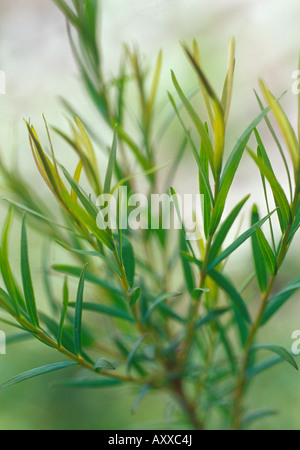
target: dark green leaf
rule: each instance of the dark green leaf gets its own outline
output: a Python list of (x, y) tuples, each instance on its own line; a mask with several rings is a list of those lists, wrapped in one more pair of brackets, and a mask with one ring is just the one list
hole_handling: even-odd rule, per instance
[[(104, 305), (100, 305), (96, 303), (91, 303), (85, 302), (83, 305), (83, 309), (87, 311), (91, 311), (102, 314), (111, 316), (112, 317), (118, 318), (126, 320), (130, 322), (134, 322), (134, 318), (125, 311), (121, 309), (113, 307), (106, 306)], [(69, 306), (71, 307), (75, 307), (75, 303), (70, 303)]]
[(1, 388), (6, 388), (18, 383), (25, 381), (34, 377), (35, 377), (49, 373), (67, 368), (73, 366), (77, 365), (77, 363), (73, 363), (67, 362), (69, 363), (61, 363), (49, 365), (33, 369), (18, 375), (12, 378), (6, 382), (0, 385)]
[(111, 378), (102, 378), (102, 377), (98, 379), (82, 379), (66, 380), (62, 382), (55, 386), (68, 388), (85, 389), (94, 389), (110, 387), (116, 386), (122, 384), (122, 381), (120, 380), (115, 379)]
[(282, 231), (284, 232), (289, 222), (291, 217), (291, 213), (288, 201), (282, 188), (276, 178), (273, 172), (269, 168), (263, 161), (263, 160), (258, 157), (249, 149), (247, 150), (257, 165), (261, 173), (265, 176), (269, 183), (271, 187), (276, 203), (279, 207), (282, 218)]
[(59, 347), (61, 346), (62, 342), (63, 329), (67, 312), (69, 300), (69, 293), (67, 281), (67, 277), (65, 277), (65, 279), (63, 289), (63, 307), (62, 309), (60, 322), (58, 332), (57, 338), (57, 342)]
[(32, 322), (34, 326), (39, 326), (39, 321), (37, 313), (35, 298), (32, 283), (28, 255), (27, 237), (26, 228), (26, 217), (24, 214), (22, 223), (21, 246), (21, 269), (23, 285), (25, 299), (28, 313)]
[(115, 370), (116, 368), (112, 363), (105, 358), (102, 357), (96, 362), (94, 367), (96, 371), (97, 370), (99, 369), (108, 370)]
[(278, 412), (273, 410), (262, 410), (254, 412), (253, 412), (246, 415), (244, 417), (242, 420), (242, 424), (243, 428), (247, 428), (254, 422), (263, 418), (276, 415), (278, 414)]
[(75, 307), (74, 328), (74, 345), (75, 353), (78, 355), (82, 354), (81, 353), (81, 337), (82, 321), (83, 299), (84, 286), (86, 269), (87, 265), (85, 265), (82, 271), (79, 282), (78, 287)]
[(254, 129), (258, 124), (266, 115), (271, 109), (267, 108), (255, 119), (251, 123), (246, 129), (237, 142), (232, 151), (227, 161), (222, 174), (219, 192), (213, 211), (210, 226), (210, 234), (213, 234), (217, 228), (222, 216), (227, 196), (242, 157), (244, 151), (252, 133)]
[[(259, 245), (256, 233), (251, 235), (252, 245), (252, 249), (256, 275), (260, 289), (262, 293), (266, 291), (268, 279), (267, 271), (265, 262)], [(251, 225), (253, 225), (259, 221), (259, 217), (258, 210), (256, 205), (254, 205), (252, 210)]]
[[(90, 272), (87, 271), (85, 277), (86, 280), (94, 284), (101, 286), (101, 287), (106, 289), (111, 292), (122, 295), (123, 294), (121, 290), (113, 286)], [(77, 277), (80, 277), (82, 269), (78, 267), (74, 266), (64, 265), (53, 265), (52, 267), (54, 270), (59, 272)]]
[(247, 201), (249, 199), (250, 195), (248, 195), (233, 209), (224, 222), (220, 228), (213, 242), (210, 252), (210, 256), (209, 260), (212, 261), (217, 257), (218, 253), (221, 248), (224, 241), (233, 224), (238, 216), (241, 210)]
[(122, 240), (122, 258), (123, 264), (125, 268), (126, 276), (130, 287), (133, 288), (134, 283), (135, 269), (135, 259), (133, 249), (131, 244), (127, 238), (123, 235)]
[(225, 314), (226, 313), (230, 311), (230, 309), (228, 308), (221, 308), (217, 309), (214, 309), (209, 311), (203, 318), (199, 319), (197, 323), (196, 324), (195, 329), (197, 329), (203, 326), (215, 321)]
[(272, 297), (269, 301), (261, 321), (261, 326), (268, 322), (273, 315), (279, 310), (300, 287), (300, 277), (298, 277), (289, 283), (281, 290)]
[(267, 267), (271, 275), (275, 275), (275, 274), (277, 270), (277, 263), (276, 258), (266, 238), (261, 229), (257, 229), (256, 232), (257, 237), (260, 249)]
[(127, 359), (127, 372), (129, 373), (135, 357), (137, 351), (146, 337), (147, 337), (148, 333), (145, 333), (144, 335), (139, 338), (130, 352)]
[(261, 345), (256, 345), (251, 347), (251, 351), (256, 351), (261, 349), (270, 351), (280, 356), (283, 360), (287, 362), (291, 365), (297, 370), (298, 370), (298, 366), (295, 360), (289, 352), (284, 348), (276, 345), (263, 344)]
[(226, 249), (213, 261), (209, 264), (208, 270), (208, 273), (214, 268), (222, 261), (226, 258), (233, 252), (241, 245), (250, 237), (256, 232), (256, 230), (260, 228), (271, 216), (276, 210), (273, 211), (258, 222), (252, 226), (237, 239)]
[[(209, 273), (209, 277), (213, 279), (221, 289), (227, 293), (232, 301), (233, 305), (242, 317), (246, 322), (251, 323), (251, 319), (246, 306), (242, 298), (230, 281), (226, 276), (215, 270), (211, 270)], [(188, 254), (184, 253), (183, 255), (189, 260), (193, 262), (201, 268), (203, 264), (202, 262), (194, 258)]]

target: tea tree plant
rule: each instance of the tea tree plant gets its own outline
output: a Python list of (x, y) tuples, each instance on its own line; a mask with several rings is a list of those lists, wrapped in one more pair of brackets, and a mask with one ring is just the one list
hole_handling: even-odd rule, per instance
[[(26, 122), (31, 150), (37, 169), (59, 206), (60, 213), (55, 214), (20, 175), (2, 165), (1, 172), (10, 196), (10, 208), (2, 232), (0, 265), (3, 282), (0, 290), (1, 322), (21, 330), (17, 336), (20, 340), (29, 334), (62, 355), (62, 362), (29, 370), (2, 384), (4, 388), (36, 376), (74, 366), (83, 368), (81, 377), (70, 375), (61, 382), (62, 386), (88, 388), (129, 385), (139, 389), (133, 412), (145, 395), (155, 391), (166, 391), (174, 401), (172, 420), (180, 426), (184, 425), (200, 430), (211, 426), (210, 413), (217, 411), (224, 428), (241, 429), (248, 427), (252, 421), (266, 415), (265, 411), (248, 412), (245, 396), (252, 379), (282, 360), (297, 369), (297, 363), (291, 354), (280, 345), (259, 343), (259, 331), (293, 295), (300, 286), (299, 276), (277, 291), (275, 281), (300, 224), (299, 188), (300, 184), (300, 113), (297, 136), (280, 104), (261, 80), (260, 84), (262, 95), (256, 94), (260, 111), (228, 153), (226, 145), (235, 63), (234, 41), (230, 42), (229, 63), (222, 93), (218, 96), (203, 71), (196, 40), (190, 48), (182, 45), (188, 61), (198, 79), (198, 88), (186, 94), (172, 71), (172, 95), (169, 91), (169, 114), (161, 129), (157, 115), (157, 94), (162, 62), (161, 52), (153, 71), (146, 70), (137, 51), (125, 46), (118, 76), (110, 79), (105, 78), (98, 40), (98, 2), (93, 0), (54, 1), (66, 17), (70, 40), (84, 86), (97, 112), (92, 125), (65, 99), (64, 105), (70, 115), (70, 134), (49, 126), (44, 118), (50, 149), (39, 138), (33, 124)], [(176, 213), (180, 216), (179, 200), (172, 183), (185, 151), (192, 151), (199, 178), (199, 191), (202, 196), (203, 233), (194, 241), (189, 241), (184, 223), (179, 231), (165, 230), (159, 220), (156, 229), (124, 230), (119, 221), (117, 230), (99, 226), (98, 196), (116, 193), (119, 186), (127, 186), (128, 199), (141, 188), (149, 197), (158, 190), (160, 168), (158, 158), (167, 129), (173, 120), (182, 126), (182, 139), (172, 162), (168, 165), (167, 190), (172, 195)], [(251, 157), (258, 169), (266, 202), (266, 215), (261, 217), (257, 206), (253, 204), (249, 228), (232, 239), (232, 230), (250, 196), (244, 197), (225, 215), (230, 189), (245, 153)], [(48, 238), (44, 258), (43, 275), (49, 306), (42, 304), (31, 269), (31, 250), (26, 228), (30, 220), (30, 226)], [(285, 192), (277, 178), (259, 130), (261, 121), (266, 122), (277, 146), (287, 173), (289, 192)], [(241, 286), (227, 261), (246, 241), (252, 242), (253, 272)], [(17, 280), (20, 274), (10, 265), (9, 234), (14, 213), (23, 213), (20, 236), (21, 287)], [(74, 175), (60, 163), (52, 141), (54, 132), (75, 151), (78, 161)], [(75, 263), (55, 264), (49, 267), (49, 248), (59, 245), (68, 255), (73, 254)], [(136, 89), (139, 102), (132, 118), (128, 106), (132, 89)], [(101, 128), (110, 130), (112, 144), (109, 149), (100, 138)], [(201, 90), (207, 114), (194, 105), (193, 98)], [(62, 281), (60, 299), (53, 285), (53, 276)], [(276, 355), (270, 359), (257, 359), (264, 349)], [(271, 113), (274, 117), (282, 135), (278, 136), (269, 119)], [(105, 170), (99, 163), (98, 151), (106, 158)], [(77, 282), (76, 295), (71, 289), (74, 278)], [(255, 150), (250, 147), (251, 138), (255, 143)], [(123, 214), (118, 209), (118, 220)]]

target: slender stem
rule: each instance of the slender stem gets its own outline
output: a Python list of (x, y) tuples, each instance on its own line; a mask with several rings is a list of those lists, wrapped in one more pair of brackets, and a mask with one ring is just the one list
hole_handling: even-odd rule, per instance
[(289, 240), (299, 202), (299, 183), (296, 183), (295, 193), (293, 202), (291, 206), (291, 218), (283, 237), (278, 254), (277, 261), (277, 271), (270, 279), (265, 293), (263, 293), (260, 307), (256, 318), (252, 326), (245, 346), (244, 357), (241, 371), (238, 378), (234, 398), (234, 402), (231, 426), (233, 430), (239, 430), (241, 427), (241, 420), (243, 396), (247, 382), (247, 372), (249, 364), (251, 348), (255, 340), (257, 332), (258, 332), (262, 318), (267, 306), (277, 274), (284, 260), (289, 248)]
[(232, 430), (239, 430), (241, 426), (242, 401), (244, 390), (247, 380), (247, 372), (250, 358), (250, 354), (251, 348), (254, 342), (261, 320), (266, 308), (269, 297), (276, 277), (274, 276), (270, 278), (266, 292), (263, 294), (261, 303), (259, 311), (256, 319), (251, 328), (245, 347), (245, 354), (242, 366), (241, 372), (238, 378), (237, 385), (234, 398), (234, 403), (232, 419)]
[[(195, 328), (198, 319), (198, 315), (202, 299), (203, 291), (200, 291), (200, 295), (197, 302), (196, 300), (192, 305), (190, 311), (187, 333), (186, 343), (185, 348), (186, 354), (185, 361), (187, 361), (193, 341)], [(200, 290), (204, 289), (207, 275), (207, 271), (210, 253), (211, 248), (213, 240), (214, 234), (209, 234), (206, 244), (205, 251), (202, 268), (200, 272), (200, 281), (199, 288)], [(220, 177), (219, 174), (215, 183), (214, 196), (214, 205), (219, 193), (220, 181)]]
[(181, 378), (176, 378), (172, 384), (172, 390), (179, 403), (180, 406), (187, 416), (190, 422), (196, 430), (204, 430), (204, 424), (200, 420), (197, 415), (196, 409), (196, 405), (188, 399), (185, 392), (184, 392), (182, 380)]
[(150, 384), (153, 382), (147, 381), (143, 378), (139, 379), (110, 371), (101, 370), (101, 372), (97, 371), (92, 363), (86, 360), (80, 355), (76, 355), (71, 352), (64, 347), (60, 346), (47, 335), (42, 329), (33, 327), (31, 323), (27, 319), (23, 317), (15, 318), (22, 326), (31, 331), (33, 335), (43, 342), (75, 362), (82, 367), (91, 371), (101, 376), (107, 376), (114, 379), (138, 384), (142, 384), (146, 383)]
[[(201, 303), (202, 296), (204, 291), (200, 291), (200, 295), (197, 301), (195, 300), (191, 307), (190, 312), (187, 333), (186, 342), (185, 346), (186, 354), (186, 359), (188, 358), (190, 349), (193, 341), (195, 327), (198, 319), (198, 314)], [(199, 289), (204, 289), (207, 273), (207, 269), (209, 257), (210, 250), (212, 243), (213, 236), (209, 236), (207, 241), (205, 255), (202, 268), (200, 274), (200, 280)]]

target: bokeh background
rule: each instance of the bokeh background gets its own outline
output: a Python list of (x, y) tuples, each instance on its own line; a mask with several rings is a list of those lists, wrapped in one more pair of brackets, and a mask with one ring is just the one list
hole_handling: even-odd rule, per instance
[[(258, 87), (257, 78), (263, 77), (276, 95), (288, 90), (282, 102), (292, 121), (296, 126), (296, 98), (291, 91), (293, 71), (297, 69), (300, 39), (299, 27), (300, 13), (299, 0), (209, 0), (102, 0), (102, 35), (105, 70), (109, 76), (119, 67), (119, 58), (124, 42), (139, 46), (144, 59), (151, 65), (155, 60), (159, 49), (163, 49), (164, 62), (160, 92), (162, 102), (166, 100), (166, 90), (171, 89), (170, 69), (174, 70), (183, 86), (189, 89), (196, 83), (187, 68), (179, 41), (190, 43), (193, 37), (198, 39), (206, 72), (219, 92), (225, 75), (229, 38), (235, 36), (237, 48), (236, 80), (230, 125), (232, 143), (238, 137), (248, 123), (259, 111), (252, 89)], [(64, 19), (51, 0), (0, 0), (0, 70), (5, 71), (7, 79), (7, 94), (0, 97), (0, 137), (1, 157), (12, 167), (17, 166), (24, 177), (44, 195), (48, 195), (39, 178), (31, 157), (23, 119), (30, 119), (42, 131), (42, 112), (50, 122), (63, 128), (66, 124), (65, 114), (58, 97), (69, 99), (90, 121), (96, 117), (81, 87), (69, 45)], [(0, 429), (113, 429), (166, 427), (165, 410), (169, 400), (159, 396), (146, 398), (134, 417), (129, 412), (136, 393), (124, 389), (101, 391), (71, 391), (52, 387), (60, 373), (36, 379), (0, 392)], [(259, 427), (269, 429), (300, 429), (300, 375), (284, 364), (258, 378), (248, 396), (248, 403), (253, 406), (279, 410), (280, 414), (261, 422)], [(57, 356), (37, 343), (30, 341), (11, 345), (6, 356), (0, 356), (0, 382), (29, 368), (57, 361)], [(282, 310), (278, 318), (263, 331), (265, 341), (291, 347), (293, 330), (300, 329), (300, 297), (298, 293)], [(254, 201), (260, 204), (263, 200), (257, 170), (246, 156), (231, 194), (230, 206), (245, 193), (251, 192)], [(290, 258), (285, 263), (281, 277), (281, 284), (299, 274), (299, 240), (294, 243)], [(180, 171), (176, 185), (182, 192), (194, 192), (195, 180), (189, 175), (193, 161), (187, 157)], [(251, 266), (249, 249), (245, 246), (231, 267), (238, 275)], [(32, 235), (32, 253), (36, 255), (33, 273), (38, 276), (40, 270), (39, 237)], [(59, 157), (73, 165), (72, 155), (61, 141), (54, 141)], [(273, 161), (284, 185), (282, 165), (274, 150)], [(12, 263), (18, 266), (18, 243), (14, 241)], [(266, 136), (270, 148), (274, 147), (270, 139)], [(102, 133), (101, 122), (97, 132)], [(6, 209), (1, 206), (1, 216)]]

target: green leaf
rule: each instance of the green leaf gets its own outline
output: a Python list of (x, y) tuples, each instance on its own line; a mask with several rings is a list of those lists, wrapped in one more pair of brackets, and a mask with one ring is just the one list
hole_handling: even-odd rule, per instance
[[(232, 301), (233, 305), (242, 317), (247, 323), (251, 323), (251, 319), (246, 306), (242, 298), (230, 281), (226, 276), (215, 270), (211, 270), (209, 273), (209, 277), (213, 279), (221, 289), (227, 293)], [(195, 263), (198, 267), (202, 268), (203, 263), (190, 255), (185, 253), (182, 254), (189, 260)]]
[(238, 238), (214, 260), (209, 264), (207, 271), (208, 273), (214, 268), (222, 261), (226, 258), (233, 252), (248, 239), (267, 221), (276, 210), (273, 211), (258, 222), (252, 226)]
[(270, 358), (258, 364), (249, 370), (247, 372), (247, 378), (250, 379), (275, 366), (283, 362), (283, 359), (280, 357), (276, 357), (274, 358)]
[(114, 131), (113, 143), (112, 146), (109, 158), (105, 181), (104, 186), (104, 193), (110, 193), (111, 187), (112, 178), (116, 161), (117, 144), (118, 136), (118, 128), (116, 124)]
[(179, 85), (177, 80), (173, 71), (172, 72), (172, 80), (176, 90), (182, 102), (194, 123), (201, 137), (204, 146), (207, 152), (208, 157), (214, 176), (216, 175), (214, 164), (214, 154), (212, 144), (209, 137), (205, 126), (198, 115)]
[(239, 214), (241, 210), (250, 197), (250, 195), (248, 195), (240, 202), (238, 204), (231, 212), (228, 216), (227, 218), (221, 226), (214, 240), (211, 248), (210, 253), (209, 261), (213, 261), (217, 256), (228, 234), (232, 226)]
[(73, 366), (77, 365), (77, 363), (73, 363), (69, 362), (67, 363), (59, 363), (45, 366), (33, 369), (18, 375), (12, 378), (6, 382), (0, 385), (0, 388), (6, 388), (19, 383), (30, 379), (35, 377), (49, 373), (67, 368)]
[(83, 296), (85, 276), (87, 265), (85, 265), (82, 271), (79, 282), (78, 287), (75, 307), (74, 328), (74, 345), (75, 353), (78, 355), (82, 354), (81, 353), (81, 336), (82, 320), (83, 300)]
[[(265, 116), (265, 121), (271, 133), (278, 148), (284, 164), (287, 175), (290, 193), (291, 199), (292, 201), (293, 194), (292, 190), (293, 192), (291, 177), (289, 167), (285, 156), (284, 151), (279, 140), (273, 127), (268, 117), (269, 116)], [(255, 95), (261, 110), (265, 110), (262, 102), (256, 91), (254, 90)]]
[(64, 14), (70, 23), (71, 23), (76, 27), (80, 27), (80, 23), (78, 18), (71, 8), (62, 0), (54, 0), (54, 1)]
[(268, 269), (271, 275), (275, 275), (277, 270), (277, 263), (276, 258), (264, 234), (261, 229), (257, 229), (256, 232), (257, 237), (259, 245), (260, 248), (265, 262)]
[(234, 72), (235, 66), (235, 43), (234, 39), (231, 39), (230, 43), (229, 56), (229, 66), (224, 85), (223, 90), (221, 103), (224, 111), (224, 117), (225, 125), (227, 124), (232, 95), (233, 81)]
[(237, 368), (236, 357), (235, 357), (233, 349), (229, 339), (228, 338), (225, 327), (222, 326), (220, 322), (216, 321), (215, 326), (216, 324), (217, 331), (219, 335), (221, 341), (223, 345), (231, 367), (231, 373), (235, 373), (237, 372)]
[(197, 329), (203, 326), (215, 321), (225, 314), (226, 313), (230, 311), (230, 309), (228, 308), (220, 308), (216, 309), (213, 309), (208, 312), (203, 318), (199, 319), (197, 323), (196, 324), (195, 329)]
[(158, 87), (162, 64), (162, 51), (160, 50), (157, 60), (156, 66), (153, 78), (150, 92), (148, 101), (146, 107), (145, 116), (146, 114), (146, 123), (148, 128), (150, 127), (152, 116), (153, 118), (153, 110), (155, 102)]
[(58, 330), (57, 339), (58, 346), (61, 347), (62, 343), (62, 338), (64, 325), (67, 313), (68, 306), (69, 300), (69, 293), (67, 281), (67, 277), (65, 277), (65, 279), (63, 289), (63, 306)]
[(44, 221), (54, 225), (67, 231), (71, 233), (75, 232), (71, 229), (66, 227), (47, 217), (31, 209), (26, 206), (8, 199), (4, 198), (3, 200), (13, 206), (20, 210), (33, 216)]
[[(272, 172), (274, 172), (270, 161), (263, 143), (261, 138), (256, 128), (254, 131), (258, 145), (257, 150), (257, 156), (262, 159)], [(267, 189), (265, 176), (261, 173), (260, 174), (261, 178), (263, 187), (264, 195), (268, 214), (272, 210), (270, 209)], [(274, 251), (275, 251), (276, 247), (273, 227), (272, 225), (272, 221), (271, 219), (269, 223), (270, 225), (270, 230), (272, 239), (272, 243)], [(281, 215), (279, 212), (279, 220), (281, 220)], [(274, 199), (276, 206), (278, 206), (275, 199)], [(283, 223), (281, 223), (281, 228), (283, 228)], [(291, 195), (292, 197), (292, 192)]]
[(263, 344), (261, 345), (256, 345), (251, 347), (251, 351), (263, 350), (267, 350), (272, 352), (280, 356), (283, 360), (287, 362), (291, 365), (297, 370), (298, 370), (298, 366), (295, 360), (289, 352), (284, 348), (276, 345)]
[(263, 418), (276, 415), (278, 414), (278, 412), (274, 410), (261, 410), (254, 412), (246, 414), (242, 420), (242, 426), (244, 429), (249, 427), (252, 423)]
[(148, 333), (145, 333), (144, 335), (139, 338), (130, 352), (127, 359), (127, 372), (129, 373), (131, 369), (137, 351), (146, 337), (147, 337)]
[[(256, 275), (260, 290), (263, 294), (267, 288), (268, 277), (265, 262), (259, 245), (256, 233), (251, 236), (252, 244), (252, 250), (255, 268)], [(256, 205), (254, 205), (252, 211), (251, 224), (253, 225), (259, 221), (259, 217), (258, 210)]]
[(65, 176), (72, 189), (72, 190), (76, 195), (84, 207), (88, 214), (94, 218), (96, 218), (98, 211), (96, 207), (91, 201), (89, 197), (84, 193), (82, 189), (72, 176), (69, 173), (61, 164), (60, 166)]
[(12, 210), (10, 209), (8, 216), (3, 228), (2, 236), (2, 240), (0, 252), (0, 264), (2, 277), (13, 304), (17, 317), (20, 313), (20, 307), (25, 308), (25, 303), (20, 292), (12, 273), (8, 257), (8, 235), (12, 217)]
[(123, 235), (122, 242), (122, 259), (126, 274), (127, 280), (129, 284), (130, 288), (133, 288), (134, 283), (135, 271), (135, 259), (134, 255), (133, 248), (129, 240)]
[(57, 240), (56, 242), (61, 246), (67, 250), (74, 253), (85, 256), (90, 256), (97, 257), (103, 260), (119, 277), (121, 277), (120, 273), (118, 269), (115, 265), (111, 263), (111, 261), (99, 252), (95, 251), (91, 251), (81, 250), (76, 248), (72, 248), (63, 242)]
[[(214, 202), (211, 191), (207, 190), (207, 185), (209, 178), (209, 163), (206, 151), (202, 142), (201, 141), (200, 152), (200, 159), (202, 163), (203, 169), (205, 173), (205, 179), (202, 173), (202, 169), (201, 171), (199, 167), (199, 185), (200, 195), (203, 195), (203, 201), (201, 202), (203, 222), (204, 224), (204, 231), (206, 239), (208, 238), (209, 232), (210, 223), (212, 206)], [(207, 129), (208, 132), (208, 125), (205, 124)]]
[(145, 323), (147, 322), (150, 316), (153, 312), (161, 303), (170, 298), (179, 296), (182, 294), (180, 293), (168, 293), (160, 296), (154, 300), (150, 307), (146, 312), (142, 318), (142, 322)]
[[(195, 282), (193, 273), (189, 263), (186, 259), (181, 256), (181, 260), (184, 274), (185, 282), (188, 290), (191, 294), (194, 290), (195, 286)], [(184, 252), (188, 252), (188, 247), (186, 241), (185, 234), (183, 230), (181, 230), (180, 233), (180, 250)]]
[(283, 190), (272, 171), (263, 161), (263, 160), (256, 156), (255, 153), (248, 149), (249, 154), (253, 159), (257, 165), (261, 173), (265, 176), (269, 183), (271, 187), (276, 203), (279, 207), (283, 223), (282, 230), (284, 233), (289, 222), (291, 217), (291, 213), (288, 201)]
[(136, 305), (135, 304), (140, 297), (141, 293), (141, 289), (142, 288), (138, 287), (129, 292), (130, 300), (130, 306)]
[(258, 116), (251, 123), (246, 129), (238, 140), (236, 144), (230, 154), (223, 171), (222, 174), (219, 191), (213, 211), (210, 226), (210, 234), (212, 235), (217, 228), (222, 216), (224, 209), (227, 196), (237, 170), (241, 160), (243, 154), (247, 144), (254, 129), (258, 124), (266, 115), (269, 111), (269, 108), (267, 108)]
[(63, 381), (58, 384), (54, 386), (69, 388), (84, 389), (96, 389), (100, 388), (113, 387), (119, 385), (123, 383), (122, 380), (119, 380), (111, 378), (102, 378), (102, 377), (98, 379), (81, 379), (67, 380)]
[[(108, 315), (112, 317), (118, 318), (126, 320), (130, 322), (135, 322), (134, 318), (125, 311), (121, 309), (113, 307), (109, 307), (104, 305), (100, 305), (96, 303), (92, 303), (86, 302), (83, 305), (83, 310), (96, 312), (101, 314)], [(70, 302), (69, 305), (71, 307), (75, 307), (75, 303)]]
[(26, 230), (26, 215), (24, 215), (22, 223), (21, 244), (21, 269), (23, 285), (25, 299), (28, 313), (32, 322), (34, 326), (39, 327), (39, 321), (37, 313), (35, 298), (32, 283), (28, 255), (27, 235)]
[(224, 112), (222, 106), (218, 98), (204, 73), (201, 68), (197, 60), (197, 57), (195, 58), (186, 46), (183, 46), (185, 51), (193, 66), (199, 78), (201, 84), (203, 88), (204, 96), (206, 101), (207, 107), (209, 103), (208, 98), (212, 101), (212, 108), (214, 112), (214, 116), (212, 116), (210, 107), (208, 107), (209, 113), (212, 119), (212, 124), (214, 139), (214, 164), (216, 172), (219, 176), (222, 166), (224, 147), (225, 133)]
[(289, 283), (281, 290), (272, 297), (269, 301), (266, 308), (261, 321), (261, 325), (266, 324), (275, 313), (287, 302), (290, 298), (300, 287), (300, 277), (298, 277)]
[(300, 226), (300, 202), (297, 208), (296, 214), (292, 228), (290, 234), (289, 241), (290, 243), (295, 234), (298, 230)]
[(293, 129), (287, 117), (279, 103), (270, 91), (266, 87), (262, 80), (260, 80), (260, 85), (264, 95), (269, 104), (279, 126), (284, 138), (288, 148), (293, 164), (295, 172), (295, 176), (297, 173), (299, 162), (299, 146), (297, 138)]
[(97, 370), (99, 369), (108, 370), (115, 370), (116, 368), (112, 363), (105, 358), (102, 357), (96, 362), (94, 367), (96, 371)]
[[(86, 271), (85, 279), (90, 282), (94, 284), (98, 285), (105, 289), (116, 294), (118, 294), (122, 295), (123, 293), (121, 290), (113, 286), (90, 272)], [(70, 275), (77, 277), (80, 277), (82, 269), (79, 267), (67, 265), (61, 265), (57, 264), (52, 266), (53, 269), (58, 272)]]
[(136, 411), (138, 407), (141, 403), (144, 398), (151, 389), (151, 386), (147, 385), (143, 387), (139, 393), (134, 403), (131, 408), (131, 414), (135, 414)]
[(0, 287), (0, 305), (5, 311), (9, 312), (10, 315), (14, 316), (15, 312), (15, 309), (14, 309), (12, 300), (8, 294)]
[[(210, 185), (208, 176), (207, 171), (202, 161), (203, 158), (201, 158), (188, 130), (185, 125), (177, 109), (176, 104), (174, 99), (170, 93), (168, 93), (169, 97), (174, 109), (177, 116), (181, 124), (185, 134), (188, 142), (190, 145), (194, 157), (199, 169), (201, 175), (201, 179), (205, 186), (206, 191), (209, 197), (211, 204), (213, 204), (213, 196)], [(207, 153), (202, 140), (201, 140), (201, 146), (205, 151)], [(204, 124), (204, 126), (207, 131), (207, 128)]]

